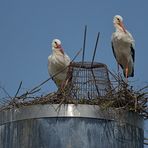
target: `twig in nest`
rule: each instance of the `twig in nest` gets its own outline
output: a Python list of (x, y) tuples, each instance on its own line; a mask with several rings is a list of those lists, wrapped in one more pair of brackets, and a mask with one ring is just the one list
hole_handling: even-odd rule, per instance
[(4, 93), (8, 96), (8, 98), (12, 99), (12, 98), (9, 94), (5, 89), (6, 88), (4, 88), (0, 86), (0, 89), (2, 89)]
[(16, 98), (20, 90), (22, 85), (22, 80), (19, 85), (18, 89), (14, 97), (14, 100)]

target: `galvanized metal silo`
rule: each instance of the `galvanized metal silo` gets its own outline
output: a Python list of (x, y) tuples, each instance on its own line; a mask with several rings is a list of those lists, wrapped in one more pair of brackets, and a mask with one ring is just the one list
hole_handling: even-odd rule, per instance
[(97, 106), (89, 105), (73, 105), (75, 104), (61, 105), (59, 109), (57, 104), (49, 105), (35, 105), (23, 107), (15, 109), (11, 109), (0, 112), (0, 147), (3, 148), (143, 148), (143, 120), (140, 116), (135, 113), (131, 112), (125, 112), (122, 110), (103, 110)]

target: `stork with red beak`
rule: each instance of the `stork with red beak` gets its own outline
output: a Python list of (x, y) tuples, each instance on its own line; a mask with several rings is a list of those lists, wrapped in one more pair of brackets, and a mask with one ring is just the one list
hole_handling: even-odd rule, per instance
[(48, 71), (50, 76), (53, 77), (53, 80), (56, 84), (58, 88), (62, 88), (60, 87), (64, 86), (65, 81), (67, 76), (68, 67), (70, 63), (70, 59), (69, 57), (64, 51), (61, 45), (61, 41), (58, 39), (54, 39), (52, 42), (52, 53), (48, 58)]
[(134, 44), (134, 40), (132, 36), (125, 28), (123, 22), (123, 18), (119, 15), (115, 15), (113, 21), (116, 30), (112, 35), (112, 45), (113, 53), (118, 65), (118, 74), (119, 72), (119, 64), (123, 70), (123, 73), (126, 79), (126, 82), (128, 77), (133, 77), (134, 75), (134, 65), (135, 57)]

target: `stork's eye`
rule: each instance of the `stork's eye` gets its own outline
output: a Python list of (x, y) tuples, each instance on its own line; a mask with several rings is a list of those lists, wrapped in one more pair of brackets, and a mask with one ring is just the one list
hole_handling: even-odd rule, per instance
[(121, 21), (119, 20), (121, 19), (117, 18), (118, 21)]
[(56, 40), (54, 43), (57, 45), (57, 44)]

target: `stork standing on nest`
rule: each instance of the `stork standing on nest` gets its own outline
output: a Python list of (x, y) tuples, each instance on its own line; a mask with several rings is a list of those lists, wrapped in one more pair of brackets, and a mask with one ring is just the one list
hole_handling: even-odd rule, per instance
[(63, 88), (65, 86), (66, 80), (68, 69), (69, 63), (70, 65), (70, 60), (69, 56), (65, 53), (61, 45), (61, 41), (58, 39), (54, 39), (52, 42), (52, 53), (48, 58), (48, 71), (50, 76), (53, 77), (53, 80), (56, 84), (58, 88)]
[(126, 79), (126, 82), (128, 77), (133, 77), (134, 75), (134, 63), (135, 57), (134, 44), (134, 40), (132, 36), (125, 28), (123, 24), (123, 18), (119, 15), (115, 15), (117, 16), (114, 16), (113, 22), (116, 29), (116, 30), (112, 35), (112, 45), (113, 53), (118, 65), (118, 75), (119, 73), (119, 64), (123, 70), (123, 73)]

